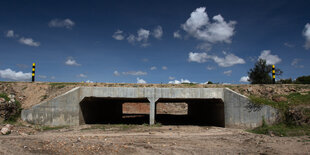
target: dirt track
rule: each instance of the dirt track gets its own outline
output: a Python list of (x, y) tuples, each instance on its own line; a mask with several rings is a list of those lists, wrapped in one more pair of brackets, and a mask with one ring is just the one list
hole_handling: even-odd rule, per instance
[[(240, 154), (309, 154), (310, 144), (310, 137), (273, 137), (266, 135), (260, 135), (249, 133), (240, 129), (233, 129), (214, 127), (186, 126), (173, 126), (151, 127), (141, 125), (137, 126), (112, 125), (98, 126), (83, 125), (83, 126), (40, 132), (34, 131), (30, 128), (24, 127), (20, 128), (16, 127), (11, 135), (4, 136), (0, 136), (0, 154)], [(24, 133), (31, 133), (31, 135), (27, 135)]]

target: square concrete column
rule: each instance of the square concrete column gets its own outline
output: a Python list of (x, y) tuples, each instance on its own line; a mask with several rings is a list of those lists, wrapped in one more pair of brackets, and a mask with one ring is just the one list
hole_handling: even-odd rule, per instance
[(158, 99), (159, 98), (155, 98), (151, 97), (152, 98), (148, 98), (148, 99), (150, 103), (150, 109), (149, 120), (149, 124), (152, 125), (155, 123), (156, 108), (156, 102)]

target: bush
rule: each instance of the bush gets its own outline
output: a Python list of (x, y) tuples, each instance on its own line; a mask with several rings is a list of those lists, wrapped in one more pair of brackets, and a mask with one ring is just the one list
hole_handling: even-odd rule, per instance
[(297, 78), (295, 83), (300, 84), (310, 84), (310, 76), (302, 76)]
[(294, 81), (290, 78), (288, 79), (281, 79), (276, 83), (283, 84), (292, 84)]

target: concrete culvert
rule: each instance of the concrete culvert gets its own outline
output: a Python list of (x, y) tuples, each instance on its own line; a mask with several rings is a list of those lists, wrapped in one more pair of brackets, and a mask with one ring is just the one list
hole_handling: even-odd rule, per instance
[[(225, 127), (252, 128), (260, 126), (264, 121), (270, 124), (276, 122), (277, 118), (277, 110), (269, 106), (265, 105), (258, 106), (254, 104), (246, 97), (227, 88), (141, 88), (119, 87), (77, 87), (51, 100), (43, 102), (28, 109), (23, 110), (21, 116), (23, 120), (31, 123), (51, 126), (72, 125), (103, 123), (152, 124), (159, 122), (163, 124), (176, 124), (180, 125), (184, 124), (197, 125), (212, 125)], [(156, 114), (156, 105), (163, 103), (182, 103), (187, 105), (187, 115), (185, 112), (183, 116), (179, 116), (172, 113)], [(124, 108), (129, 103), (143, 103), (148, 105), (149, 111), (142, 113), (133, 113)]]

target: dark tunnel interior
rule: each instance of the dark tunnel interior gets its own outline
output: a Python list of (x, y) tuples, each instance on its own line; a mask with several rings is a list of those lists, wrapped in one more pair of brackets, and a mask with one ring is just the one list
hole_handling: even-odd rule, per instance
[(220, 99), (160, 99), (156, 102), (158, 103), (180, 103), (184, 102), (187, 103), (187, 113), (185, 114), (156, 114), (155, 118), (156, 122), (158, 122), (164, 125), (190, 125), (211, 126), (218, 126), (223, 127), (225, 126), (224, 113), (224, 102)]
[(138, 98), (134, 99), (130, 98), (107, 98), (89, 97), (85, 97), (80, 103), (80, 124), (142, 124), (149, 123), (149, 114), (147, 113), (141, 113), (137, 114), (137, 113), (132, 114), (128, 113), (123, 113), (123, 104), (127, 102), (139, 104), (147, 104), (149, 108), (149, 101), (145, 98)]
[[(136, 105), (141, 104), (147, 104), (143, 106), (149, 110), (149, 101), (145, 98), (129, 99), (131, 98), (109, 98), (89, 97), (85, 97), (80, 103), (80, 124), (149, 124), (149, 111), (127, 112), (124, 108), (123, 104), (128, 102), (133, 103)], [(225, 127), (224, 112), (224, 102), (220, 99), (160, 99), (156, 102), (157, 108), (160, 103), (170, 104), (168, 103), (186, 103), (187, 105), (186, 113), (180, 114), (169, 113), (169, 110), (165, 113), (161, 113), (155, 114), (155, 121), (164, 125), (190, 125), (213, 126)]]

